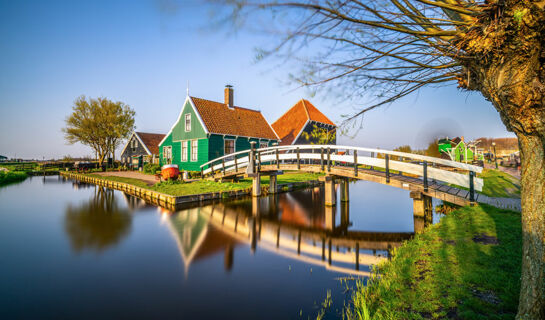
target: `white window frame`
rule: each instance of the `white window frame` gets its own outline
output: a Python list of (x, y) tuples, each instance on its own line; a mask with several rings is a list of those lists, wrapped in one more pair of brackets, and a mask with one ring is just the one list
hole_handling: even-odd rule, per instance
[[(163, 146), (163, 160), (173, 159), (172, 158), (172, 147), (170, 146)], [(170, 156), (168, 157), (167, 158), (167, 153)], [(168, 149), (168, 153), (167, 151)]]
[[(198, 139), (193, 139), (195, 140), (189, 140), (191, 141), (190, 148), (190, 157), (192, 162), (194, 162), (198, 161)], [(195, 146), (193, 145), (195, 142)]]
[[(191, 113), (186, 113), (184, 117), (185, 123), (184, 121), (185, 128), (185, 132), (190, 132), (191, 130)], [(188, 128), (189, 126), (189, 130)]]
[[(188, 140), (182, 140), (181, 143), (181, 162), (187, 162), (188, 160), (188, 151), (189, 153), (188, 146)], [(184, 145), (185, 147), (185, 153), (184, 150)]]
[[(224, 155), (232, 154), (232, 153), (236, 152), (236, 140), (234, 139), (230, 139), (224, 138)], [(233, 143), (233, 151), (229, 153), (226, 153), (226, 145), (227, 141), (232, 141)]]
[(259, 142), (259, 149), (268, 147), (268, 144), (270, 143), (266, 142)]

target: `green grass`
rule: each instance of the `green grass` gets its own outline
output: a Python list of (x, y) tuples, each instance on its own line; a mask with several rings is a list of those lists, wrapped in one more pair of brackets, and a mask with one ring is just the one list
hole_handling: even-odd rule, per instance
[[(206, 180), (199, 180), (187, 183), (167, 182), (158, 183), (152, 186), (147, 185), (144, 181), (137, 179), (112, 176), (102, 176), (98, 174), (90, 174), (91, 176), (103, 179), (108, 180), (131, 184), (140, 187), (170, 195), (177, 196), (181, 196), (214, 192), (227, 191), (233, 191), (246, 189), (252, 186), (252, 179), (244, 179), (237, 182), (217, 182)], [(286, 173), (286, 174), (278, 176), (278, 184), (290, 183), (314, 180), (316, 180), (323, 174), (307, 173)], [(262, 185), (269, 185), (269, 177), (262, 177)]]
[(2, 186), (16, 182), (22, 181), (26, 179), (27, 178), (27, 174), (25, 172), (9, 171), (8, 172), (0, 171), (0, 186)]
[(489, 169), (485, 169), (479, 176), (484, 179), (484, 184), (482, 193), (488, 196), (495, 197), (503, 197), (520, 198), (520, 194), (521, 190), (520, 181), (516, 178), (504, 172), (497, 170)]
[[(444, 217), (441, 222), (431, 227), (396, 250), (391, 261), (381, 264), (375, 271), (379, 276), (373, 276), (368, 282), (366, 287), (361, 281), (354, 290), (350, 306), (346, 310), (346, 319), (437, 319), (450, 318), (473, 319), (513, 319), (517, 311), (520, 283), (522, 247), (521, 218), (519, 213), (500, 209), (485, 205), (461, 208)], [(483, 234), (497, 238), (500, 244), (484, 244), (475, 242), (473, 238)]]

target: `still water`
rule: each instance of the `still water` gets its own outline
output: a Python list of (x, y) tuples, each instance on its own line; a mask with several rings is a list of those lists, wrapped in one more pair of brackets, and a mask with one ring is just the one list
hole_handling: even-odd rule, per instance
[(329, 209), (323, 205), (323, 190), (319, 188), (296, 191), (257, 199), (247, 198), (206, 204), (173, 212), (158, 208), (120, 192), (53, 176), (30, 178), (21, 183), (0, 188), (0, 319), (27, 318), (86, 318), (117, 319), (121, 318), (202, 319), (300, 319), (315, 318), (324, 299), (330, 295), (332, 303), (326, 314), (331, 318), (338, 317), (350, 295), (341, 279), (365, 278), (370, 270), (370, 265), (388, 257), (389, 251), (433, 218), (415, 222), (412, 213), (412, 202), (407, 191), (368, 182), (357, 182), (350, 185), (351, 202)]

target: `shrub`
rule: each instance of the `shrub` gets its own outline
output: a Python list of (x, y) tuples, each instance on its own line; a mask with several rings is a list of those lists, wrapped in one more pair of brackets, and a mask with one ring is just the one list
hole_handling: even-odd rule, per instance
[(10, 172), (0, 171), (0, 185), (5, 185), (14, 182), (21, 181), (25, 179), (26, 179), (27, 175), (25, 172)]
[(159, 172), (161, 169), (160, 165), (156, 164), (146, 163), (143, 168), (143, 172), (149, 174), (156, 174), (158, 170)]

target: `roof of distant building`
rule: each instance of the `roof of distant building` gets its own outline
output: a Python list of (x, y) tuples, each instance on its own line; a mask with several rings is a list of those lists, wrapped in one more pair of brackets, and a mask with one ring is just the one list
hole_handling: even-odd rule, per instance
[(318, 122), (336, 127), (334, 123), (314, 106), (314, 105), (307, 100), (301, 99), (277, 120), (272, 125), (273, 128), (282, 141), (281, 144), (286, 145), (292, 144), (303, 129), (308, 121)]

